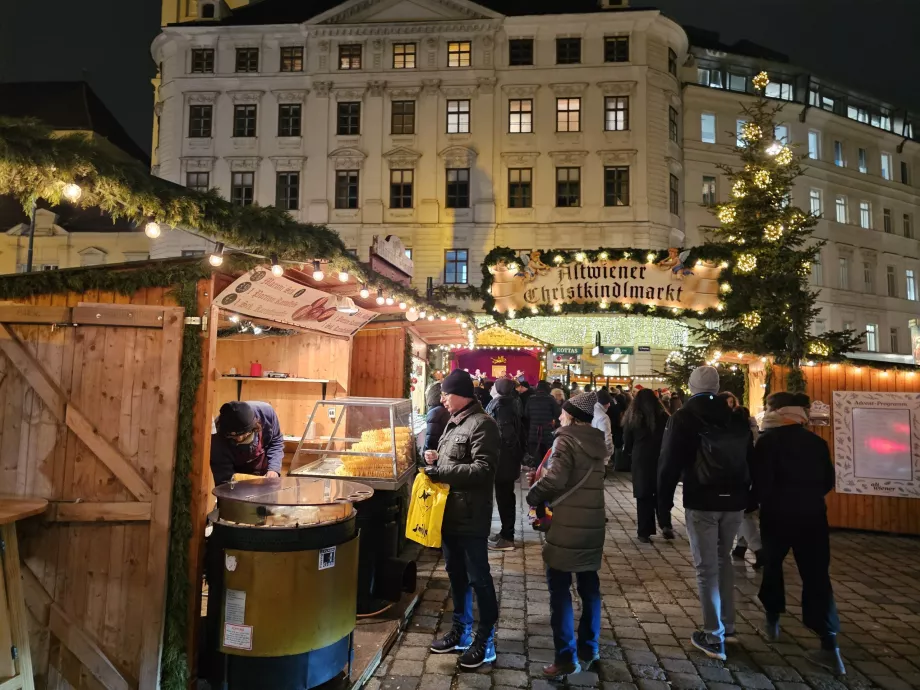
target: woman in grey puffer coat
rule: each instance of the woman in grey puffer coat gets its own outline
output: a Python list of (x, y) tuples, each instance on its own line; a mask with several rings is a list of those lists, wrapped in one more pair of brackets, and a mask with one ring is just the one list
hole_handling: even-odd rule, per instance
[[(598, 646), (601, 618), (601, 598), (598, 572), (601, 566), (605, 534), (604, 465), (607, 453), (603, 431), (591, 427), (596, 397), (594, 392), (575, 396), (563, 404), (560, 419), (561, 427), (556, 433), (548, 466), (543, 475), (531, 488), (526, 501), (535, 506), (548, 502), (553, 512), (551, 526), (545, 538), (543, 557), (546, 564), (555, 652), (555, 662), (543, 670), (548, 678), (559, 678), (585, 670), (599, 658)], [(582, 602), (582, 614), (576, 639), (570, 590), (573, 572)]]

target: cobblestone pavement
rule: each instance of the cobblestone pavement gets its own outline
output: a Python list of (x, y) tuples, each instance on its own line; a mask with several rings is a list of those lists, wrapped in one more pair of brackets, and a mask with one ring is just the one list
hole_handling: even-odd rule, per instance
[[(832, 577), (843, 627), (839, 638), (849, 674), (838, 680), (804, 659), (805, 650), (817, 647), (816, 637), (801, 624), (800, 583), (791, 555), (787, 560), (786, 582), (789, 613), (783, 617), (782, 641), (770, 645), (756, 632), (763, 614), (756, 596), (760, 576), (747, 563), (735, 565), (738, 644), (728, 645), (728, 661), (713, 661), (693, 649), (688, 640), (701, 618), (682, 510), (675, 507), (674, 516), (678, 539), (672, 542), (657, 538), (648, 546), (635, 540), (635, 505), (629, 480), (620, 476), (607, 481), (606, 499), (609, 521), (600, 580), (604, 602), (600, 663), (590, 671), (569, 677), (565, 685), (606, 690), (732, 689), (781, 690), (882, 688), (886, 690), (920, 688), (920, 540), (849, 532), (832, 533)], [(500, 605), (496, 662), (471, 672), (460, 672), (455, 655), (433, 655), (427, 649), (434, 636), (449, 629), (452, 608), (447, 577), (438, 550), (425, 550), (418, 564), (421, 600), (408, 627), (368, 685), (370, 690), (447, 690), (528, 688), (546, 690), (564, 685), (543, 680), (540, 669), (554, 658), (540, 536), (530, 529), (520, 509), (523, 540), (514, 551), (489, 554)]]

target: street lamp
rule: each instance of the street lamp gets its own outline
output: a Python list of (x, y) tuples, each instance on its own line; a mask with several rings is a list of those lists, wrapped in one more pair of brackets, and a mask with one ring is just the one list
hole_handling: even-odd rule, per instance
[[(31, 272), (33, 268), (34, 242), (35, 227), (36, 223), (37, 199), (33, 198), (32, 202), (30, 218), (29, 235), (26, 268), (26, 272)], [(76, 203), (82, 195), (82, 190), (79, 185), (72, 183), (64, 184), (63, 192), (63, 196), (72, 203)]]

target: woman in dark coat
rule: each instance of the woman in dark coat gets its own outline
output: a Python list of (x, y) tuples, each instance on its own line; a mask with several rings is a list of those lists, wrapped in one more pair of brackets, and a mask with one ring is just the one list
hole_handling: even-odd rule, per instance
[(545, 453), (553, 445), (553, 434), (560, 415), (560, 406), (550, 394), (550, 384), (545, 381), (539, 381), (535, 391), (526, 402), (524, 413), (528, 430), (528, 451), (537, 465), (541, 462)]
[(514, 527), (516, 516), (515, 483), (520, 476), (523, 451), (521, 431), (522, 425), (519, 400), (516, 395), (514, 382), (506, 378), (496, 380), (492, 390), (492, 399), (485, 411), (496, 421), (501, 439), (500, 456), (495, 478), (495, 499), (501, 522), (501, 530), (489, 538), (489, 548), (493, 550), (508, 551), (514, 549)]
[(640, 542), (650, 543), (650, 537), (656, 533), (655, 524), (656, 514), (663, 536), (667, 539), (674, 539), (670, 513), (671, 506), (660, 501), (657, 493), (658, 461), (665, 427), (668, 420), (668, 414), (655, 394), (651, 389), (641, 389), (623, 417), (625, 453), (631, 455), (633, 490), (634, 496), (637, 500), (637, 535)]
[(426, 393), (426, 403), (428, 410), (426, 417), (426, 428), (425, 441), (423, 450), (437, 450), (438, 443), (449, 419), (450, 419), (450, 414), (443, 405), (441, 398), (441, 385), (440, 382), (431, 386)]

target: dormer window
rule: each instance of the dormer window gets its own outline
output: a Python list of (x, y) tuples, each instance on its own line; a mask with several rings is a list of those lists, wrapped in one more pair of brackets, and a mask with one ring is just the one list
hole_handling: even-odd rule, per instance
[(203, 19), (212, 19), (216, 18), (216, 8), (215, 3), (209, 2), (200, 4), (201, 12), (200, 17)]

